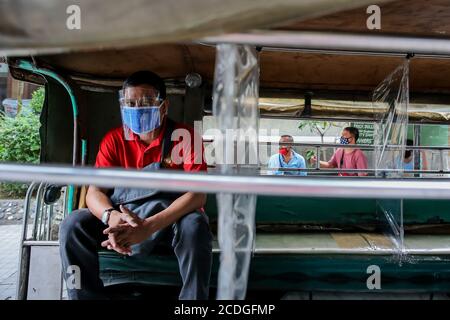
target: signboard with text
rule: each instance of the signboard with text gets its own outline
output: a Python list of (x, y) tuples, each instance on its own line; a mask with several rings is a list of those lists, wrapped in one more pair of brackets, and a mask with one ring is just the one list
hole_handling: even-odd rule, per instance
[(351, 123), (351, 126), (356, 127), (359, 131), (359, 138), (357, 142), (358, 144), (362, 144), (373, 145), (374, 143), (374, 124), (372, 123), (364, 123), (359, 122), (361, 123)]

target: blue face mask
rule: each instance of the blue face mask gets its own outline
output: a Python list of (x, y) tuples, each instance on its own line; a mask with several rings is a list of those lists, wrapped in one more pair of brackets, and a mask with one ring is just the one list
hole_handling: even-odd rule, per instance
[(345, 145), (349, 144), (349, 139), (341, 136), (340, 139), (340, 144), (345, 144)]
[(161, 126), (161, 121), (160, 106), (149, 106), (147, 107), (121, 107), (122, 114), (122, 118), (123, 124), (136, 134), (141, 134), (150, 132)]

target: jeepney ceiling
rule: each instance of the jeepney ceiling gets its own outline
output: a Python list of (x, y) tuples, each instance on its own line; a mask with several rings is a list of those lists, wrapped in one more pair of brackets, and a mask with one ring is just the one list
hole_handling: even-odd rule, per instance
[(368, 15), (365, 10), (357, 9), (353, 9), (313, 19), (297, 22), (285, 24), (275, 29), (280, 30), (336, 31), (341, 32), (349, 32), (385, 34), (391, 34), (413, 36), (423, 36), (450, 37), (450, 1), (446, 0), (411, 0), (407, 1), (395, 1), (383, 4), (379, 4), (381, 11), (381, 30), (367, 30), (366, 23)]
[[(412, 36), (437, 36), (443, 38), (450, 38), (450, 1), (438, 0), (406, 0), (376, 3), (381, 7), (382, 18), (381, 30), (367, 30), (366, 25), (367, 14), (366, 7), (372, 1), (284, 1), (292, 6), (280, 8), (283, 1), (279, 0), (271, 3), (276, 9), (278, 21), (295, 21), (287, 23), (277, 23), (275, 30), (305, 30), (359, 32), (369, 35), (376, 34), (397, 34)], [(102, 49), (36, 56), (37, 62), (76, 77), (79, 83), (83, 77), (86, 81), (105, 80), (111, 79), (111, 85), (115, 86), (127, 76), (135, 71), (145, 69), (153, 70), (164, 78), (182, 81), (188, 72), (198, 72), (208, 84), (212, 84), (215, 59), (215, 47), (193, 43), (175, 44), (160, 44), (132, 46), (125, 40), (125, 47), (112, 49), (105, 45)], [(262, 89), (328, 91), (369, 92), (402, 62), (402, 58), (398, 57), (307, 53), (296, 51), (280, 51), (263, 48), (260, 57), (261, 72), (260, 83)], [(410, 84), (410, 92), (450, 94), (450, 61), (445, 59), (415, 58), (411, 61)], [(229, 6), (228, 13), (236, 9), (240, 4), (244, 7), (252, 4), (252, 14), (257, 15), (270, 10), (263, 6), (261, 1), (233, 1)], [(234, 17), (222, 21), (224, 26), (244, 17), (241, 12)], [(309, 13), (299, 15), (296, 10), (308, 3)], [(301, 19), (292, 20), (286, 12), (288, 7)], [(132, 0), (145, 8), (148, 6), (145, 1)], [(265, 21), (262, 16), (258, 16), (254, 26)], [(168, 0), (167, 7), (176, 6), (174, 1)], [(24, 5), (25, 1), (17, 0), (17, 6)], [(130, 2), (117, 2), (126, 6), (130, 6)], [(6, 22), (0, 21), (0, 31)], [(175, 38), (165, 37), (165, 41), (171, 41)], [(154, 5), (161, 5), (160, 1), (153, 1)], [(101, 1), (96, 9), (103, 7)], [(309, 14), (317, 16), (311, 19)], [(199, 0), (190, 3), (204, 2)], [(187, 12), (193, 11), (189, 7)]]
[[(80, 29), (71, 29), (67, 26), (69, 15), (65, 13), (69, 5), (74, 5), (72, 0), (5, 0), (0, 3), (0, 55), (16, 56), (21, 55), (76, 52), (129, 47), (162, 43), (188, 42), (206, 37), (235, 32), (245, 32), (257, 29), (262, 30), (304, 30), (355, 32), (367, 34), (393, 34), (409, 36), (434, 36), (444, 38), (450, 38), (450, 3), (446, 0), (379, 0), (375, 2), (368, 0), (276, 0), (269, 1), (251, 0), (189, 0), (185, 1), (171, 0), (98, 0), (94, 2), (89, 0), (77, 0), (80, 11)], [(366, 23), (368, 16), (365, 9), (374, 3), (381, 8), (381, 30), (368, 30)]]
[[(0, 54), (13, 55), (21, 55), (53, 53), (87, 50), (101, 50), (107, 48), (124, 48), (133, 46), (196, 40), (208, 36), (234, 32), (240, 32), (258, 28), (266, 28), (293, 20), (304, 20), (370, 4), (372, 0), (273, 0), (269, 1), (251, 0), (154, 0), (150, 1), (146, 0), (79, 0), (75, 2), (71, 0), (2, 0), (0, 4)], [(390, 0), (379, 0), (379, 4)]]
[[(400, 64), (403, 58), (397, 57), (342, 55), (310, 53), (295, 52), (291, 51), (286, 52), (263, 50), (260, 54), (260, 65), (261, 69), (260, 82), (261, 88), (301, 90), (313, 90), (356, 91), (369, 92), (373, 90), (380, 81)], [(114, 79), (115, 85), (134, 71), (146, 69), (154, 71), (166, 79), (176, 79), (182, 81), (188, 72), (198, 72), (206, 82), (212, 84), (215, 60), (215, 47), (196, 44), (181, 45), (169, 44), (148, 46), (123, 50), (109, 50), (71, 54), (42, 56), (35, 58), (40, 65), (49, 65), (70, 75), (83, 76), (87, 79)], [(450, 93), (450, 59), (413, 58), (411, 62), (410, 85), (412, 92), (434, 93)]]

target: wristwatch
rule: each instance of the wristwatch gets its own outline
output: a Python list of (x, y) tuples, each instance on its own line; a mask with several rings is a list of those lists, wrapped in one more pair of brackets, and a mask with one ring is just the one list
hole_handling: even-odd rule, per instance
[(109, 209), (105, 209), (103, 212), (101, 220), (105, 225), (108, 225), (109, 220), (111, 212), (116, 209), (112, 208), (107, 208)]

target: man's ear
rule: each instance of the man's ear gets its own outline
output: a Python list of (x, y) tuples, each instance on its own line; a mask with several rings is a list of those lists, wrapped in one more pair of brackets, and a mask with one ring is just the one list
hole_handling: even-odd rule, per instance
[(168, 113), (169, 101), (167, 98), (164, 101), (162, 106), (161, 107), (163, 116), (164, 115), (166, 115)]

